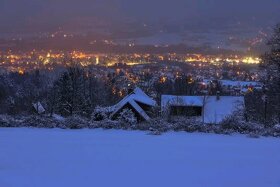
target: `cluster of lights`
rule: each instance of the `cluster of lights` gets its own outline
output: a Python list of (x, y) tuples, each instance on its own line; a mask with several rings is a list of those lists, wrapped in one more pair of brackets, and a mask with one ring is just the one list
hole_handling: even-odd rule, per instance
[(185, 60), (185, 62), (202, 62), (217, 63), (221, 62), (238, 63), (255, 64), (259, 64), (261, 61), (261, 59), (256, 57), (240, 57), (236, 56), (232, 58), (227, 58), (215, 57), (217, 58), (210, 56), (210, 57), (199, 55), (192, 55), (194, 56), (187, 57)]
[(243, 58), (242, 61), (243, 63), (252, 64), (258, 64), (262, 61), (261, 60), (260, 58), (246, 57), (247, 58)]
[[(114, 66), (119, 63), (124, 63), (129, 66), (133, 66), (138, 65), (164, 61), (166, 59), (171, 61), (186, 62), (190, 62), (193, 66), (204, 67), (209, 63), (210, 64), (219, 65), (225, 62), (236, 64), (242, 63), (251, 64), (259, 64), (262, 59), (250, 56), (246, 57), (234, 55), (230, 55), (225, 57), (221, 55), (217, 56), (212, 55), (192, 54), (188, 54), (182, 55), (174, 53), (170, 54), (159, 54), (155, 55), (149, 54), (141, 54), (113, 55), (106, 55), (90, 53), (86, 53), (78, 51), (74, 51), (70, 53), (47, 51), (38, 51), (34, 50), (29, 53), (19, 54), (13, 54), (9, 53), (0, 55), (1, 59), (0, 65), (10, 70), (19, 72), (21, 74), (31, 69), (44, 69), (53, 70), (56, 65), (61, 66), (67, 66), (71, 65), (71, 61), (67, 61), (65, 62), (64, 58), (69, 57), (73, 59), (77, 62), (83, 67), (87, 67), (93, 65), (101, 65), (109, 67)], [(163, 78), (160, 82), (164, 82), (167, 80)], [(102, 65), (100, 62), (100, 57), (102, 57)]]

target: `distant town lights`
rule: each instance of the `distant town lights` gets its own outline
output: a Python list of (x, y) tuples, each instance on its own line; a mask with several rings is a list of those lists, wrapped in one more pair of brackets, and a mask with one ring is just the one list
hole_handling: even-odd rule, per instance
[(99, 63), (99, 57), (97, 55), (96, 60), (96, 65), (100, 64)]
[(261, 60), (258, 58), (248, 57), (246, 57), (242, 59), (243, 64), (244, 63), (251, 64), (259, 64)]
[(19, 68), (18, 72), (21, 76), (22, 75), (24, 74), (24, 70), (20, 69)]

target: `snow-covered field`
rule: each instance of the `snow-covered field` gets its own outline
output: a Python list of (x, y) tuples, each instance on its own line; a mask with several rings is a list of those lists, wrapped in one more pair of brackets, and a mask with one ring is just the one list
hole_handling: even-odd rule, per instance
[(265, 138), (253, 139), (238, 135), (228, 136), (207, 134), (169, 133), (158, 136), (149, 135), (145, 132), (137, 132), (110, 130), (78, 130), (40, 129), (0, 128), (0, 187), (87, 187), (118, 186), (122, 187), (149, 186), (157, 187), (166, 186), (174, 187), (201, 186), (227, 187), (231, 186), (238, 187), (260, 186), (268, 187), (272, 186), (280, 187), (280, 139), (272, 138)]

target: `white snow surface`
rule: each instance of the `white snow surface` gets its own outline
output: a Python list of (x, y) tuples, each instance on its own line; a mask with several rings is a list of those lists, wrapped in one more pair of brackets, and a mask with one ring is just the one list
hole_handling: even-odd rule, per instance
[(264, 138), (254, 139), (239, 135), (228, 136), (220, 135), (195, 133), (195, 134), (171, 132), (160, 136), (147, 135), (147, 132), (112, 130), (72, 130), (50, 129), (0, 128), (0, 187), (76, 187), (109, 186), (134, 187), (153, 186), (184, 187), (189, 186), (194, 187), (198, 186), (217, 187), (246, 187), (250, 186), (259, 187), (280, 187), (280, 139), (274, 138)]

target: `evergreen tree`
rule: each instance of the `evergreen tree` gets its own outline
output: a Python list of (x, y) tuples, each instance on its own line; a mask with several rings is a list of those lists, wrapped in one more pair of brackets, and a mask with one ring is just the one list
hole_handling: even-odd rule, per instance
[(268, 45), (270, 49), (271, 50), (262, 57), (263, 61), (261, 65), (261, 67), (265, 69), (266, 74), (265, 79), (265, 93), (267, 97), (264, 97), (265, 101), (265, 105), (267, 105), (267, 109), (269, 110), (268, 114), (273, 118), (276, 118), (280, 123), (280, 24), (279, 24), (274, 28), (274, 33), (270, 40), (269, 39)]
[(85, 74), (84, 70), (81, 69), (77, 67), (70, 67), (67, 72), (63, 73), (59, 80), (55, 82), (55, 86), (54, 86), (57, 91), (57, 107), (56, 107), (59, 113), (63, 115), (69, 116), (76, 114), (82, 115), (86, 115), (90, 114), (91, 110), (91, 106), (88, 89), (87, 84), (88, 84), (88, 80)]

